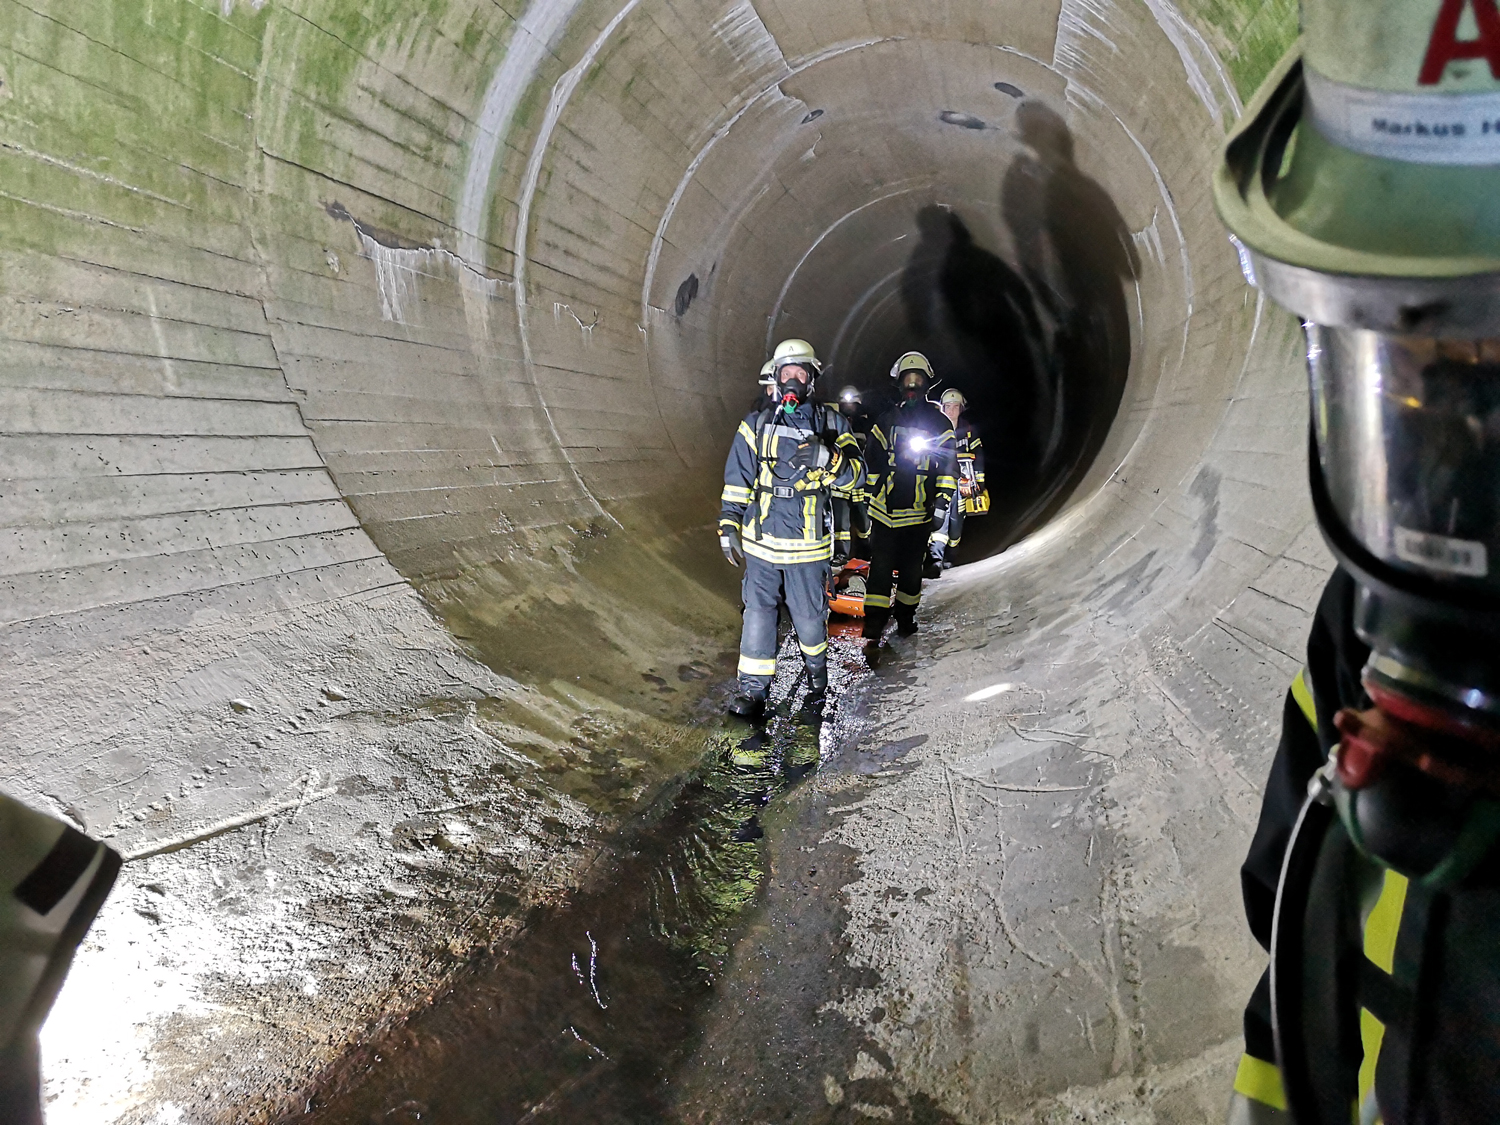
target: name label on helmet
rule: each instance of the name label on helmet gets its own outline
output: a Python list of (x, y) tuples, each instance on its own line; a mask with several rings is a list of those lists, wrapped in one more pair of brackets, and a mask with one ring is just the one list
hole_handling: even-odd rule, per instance
[(1396, 556), (1403, 561), (1431, 571), (1474, 577), (1485, 577), (1488, 571), (1486, 545), (1480, 542), (1465, 540), (1399, 527), (1394, 528), (1393, 544)]
[(1408, 162), (1450, 165), (1500, 165), (1500, 91), (1416, 94), (1356, 87), (1329, 79), (1308, 68), (1305, 75), (1312, 120), (1321, 133), (1336, 145), (1369, 155)]

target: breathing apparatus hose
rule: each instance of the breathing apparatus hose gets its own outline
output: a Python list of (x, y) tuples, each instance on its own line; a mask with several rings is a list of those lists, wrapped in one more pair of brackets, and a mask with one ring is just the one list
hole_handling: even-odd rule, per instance
[[(1308, 793), (1287, 843), (1273, 911), (1270, 971), (1273, 1035), (1288, 1111), (1296, 1125), (1348, 1125), (1348, 1103), (1342, 1103), (1342, 1112), (1328, 1113), (1328, 1095), (1319, 1093), (1333, 1087), (1336, 1105), (1341, 1084), (1315, 1081), (1331, 1065), (1337, 1068), (1335, 1045), (1341, 1036), (1309, 1035), (1307, 1022), (1305, 941), (1311, 893), (1325, 844), (1339, 820), (1328, 795), (1327, 780), (1320, 770), (1310, 783)], [(1315, 1051), (1320, 1057), (1316, 1065), (1312, 1060)]]

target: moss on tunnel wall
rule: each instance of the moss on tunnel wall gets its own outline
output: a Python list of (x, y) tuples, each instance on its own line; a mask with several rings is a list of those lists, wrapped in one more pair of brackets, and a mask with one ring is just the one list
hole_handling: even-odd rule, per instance
[(1231, 75), (1242, 101), (1248, 101), (1263, 79), (1294, 41), (1298, 33), (1298, 0), (1184, 0), (1184, 7), (1201, 24), (1211, 28), (1214, 33), (1214, 46)]

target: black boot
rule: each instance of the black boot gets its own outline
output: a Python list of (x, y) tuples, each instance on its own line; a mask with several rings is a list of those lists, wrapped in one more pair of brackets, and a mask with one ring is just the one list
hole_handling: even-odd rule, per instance
[(897, 634), (904, 637), (912, 635), (918, 632), (918, 626), (914, 616), (901, 616), (896, 619), (896, 630)]
[(823, 722), (827, 691), (827, 669), (824, 667), (815, 672), (810, 669), (808, 673), (808, 691), (797, 714), (797, 721), (802, 724), (811, 725)]
[(743, 689), (730, 699), (726, 706), (727, 713), (740, 717), (752, 722), (758, 722), (765, 716), (766, 694), (749, 689)]

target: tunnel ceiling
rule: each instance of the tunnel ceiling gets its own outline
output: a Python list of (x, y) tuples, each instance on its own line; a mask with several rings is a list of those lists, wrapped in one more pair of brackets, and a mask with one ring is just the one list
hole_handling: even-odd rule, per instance
[[(468, 950), (504, 941), (530, 906), (557, 898), (582, 875), (586, 834), (604, 832), (682, 763), (681, 722), (733, 643), (736, 590), (710, 536), (724, 451), (770, 340), (803, 334), (833, 362), (832, 382), (879, 386), (918, 309), (950, 374), (1007, 434), (1007, 384), (984, 384), (1015, 337), (982, 329), (1017, 306), (963, 295), (1024, 292), (1053, 357), (1084, 357), (1113, 404), (1096, 418), (1038, 374), (1024, 393), (1063, 401), (1084, 437), (1021, 513), (1043, 529), (1018, 548), (947, 584), (961, 628), (987, 631), (1024, 588), (1048, 637), (1047, 668), (1076, 668), (1108, 730), (1138, 732), (1152, 685), (1206, 667), (1202, 694), (1244, 712), (1279, 693), (1321, 556), (1300, 489), (1306, 428), (1293, 325), (1248, 292), (1208, 196), (1207, 175), (1232, 117), (1296, 32), (1292, 0), (957, 0), (913, 5), (861, 0), (371, 0), (36, 1), (0, 9), (0, 367), (8, 428), (0, 435), (1, 711), (12, 746), (4, 786), (135, 856), (76, 977), (113, 1006), (65, 1005), (57, 1027), (110, 1026), (104, 1046), (57, 1056), (57, 1121), (151, 1116), (192, 1076), (204, 1090), (281, 1088), (383, 1009), (417, 1001)], [(445, 852), (451, 899), (420, 925), (402, 913), (417, 815), (465, 803), (496, 810), (483, 863)], [(211, 1013), (273, 992), (304, 1038), (239, 1019), (225, 1051), (193, 1048)], [(523, 762), (607, 741), (611, 796), (581, 786), (584, 764), (539, 779)], [(1099, 688), (1121, 646), (1150, 635), (1154, 675)], [(257, 826), (310, 802), (319, 808), (317, 839)], [(499, 884), (517, 905), (482, 934), (474, 921)], [(1000, 674), (975, 655), (959, 674), (980, 687)], [(1015, 431), (1014, 449), (1052, 448), (1045, 428)], [(949, 286), (955, 245), (973, 284)], [(338, 966), (359, 945), (359, 974)]]

